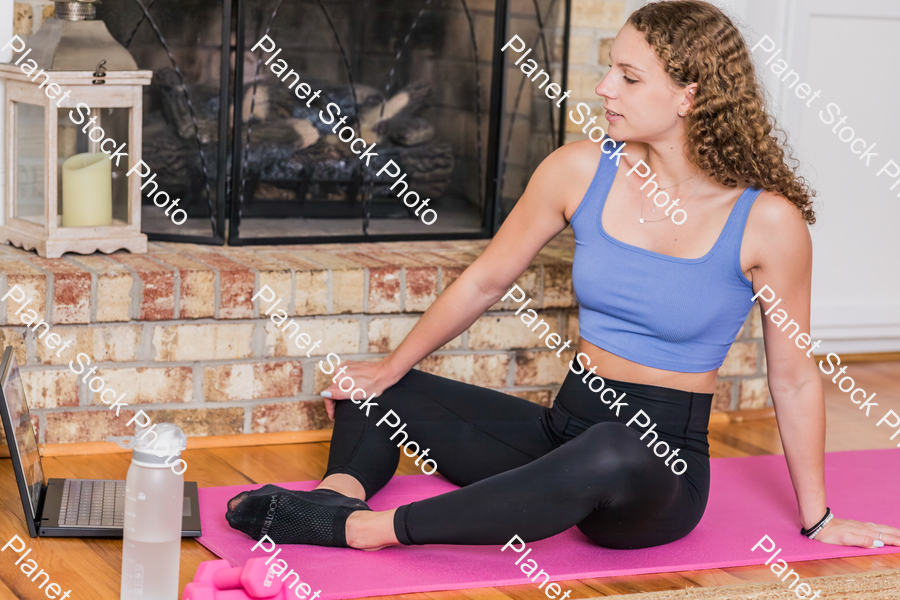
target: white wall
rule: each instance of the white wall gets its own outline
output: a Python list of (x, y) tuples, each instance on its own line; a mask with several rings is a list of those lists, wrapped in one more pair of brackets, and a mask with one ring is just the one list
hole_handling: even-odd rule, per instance
[[(818, 221), (811, 229), (814, 243), (812, 306), (812, 337), (825, 340), (819, 351), (871, 352), (900, 350), (900, 268), (896, 265), (900, 250), (900, 199), (889, 189), (893, 181), (875, 175), (890, 158), (900, 165), (900, 118), (895, 107), (900, 90), (896, 60), (900, 53), (900, 3), (881, 0), (792, 0), (786, 1), (756, 0), (748, 8), (747, 21), (757, 35), (748, 41), (751, 45), (767, 34), (784, 50), (768, 67), (763, 64), (770, 56), (757, 53), (757, 63), (776, 104), (776, 114), (802, 164), (801, 172), (818, 192), (815, 202)], [(877, 153), (867, 168), (819, 115), (828, 120), (827, 104), (836, 103), (848, 126)], [(808, 107), (770, 69), (782, 57), (821, 96)]]
[[(5, 212), (2, 208), (5, 204), (6, 199), (5, 184), (5, 149), (6, 139), (4, 110), (0, 109), (0, 226), (4, 223)], [(13, 37), (13, 0), (0, 0), (0, 49)], [(0, 62), (10, 62), (12, 55), (12, 49), (0, 50)], [(5, 105), (5, 81), (0, 81), (0, 107)]]
[[(13, 0), (0, 0), (0, 48), (4, 47), (12, 37), (13, 33)], [(9, 62), (12, 56), (12, 48), (5, 50), (0, 50), (0, 62)]]

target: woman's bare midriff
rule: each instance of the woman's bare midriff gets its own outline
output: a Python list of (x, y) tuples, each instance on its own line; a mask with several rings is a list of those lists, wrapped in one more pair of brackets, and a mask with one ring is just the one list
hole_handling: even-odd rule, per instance
[(698, 393), (714, 393), (717, 376), (717, 370), (701, 373), (685, 373), (668, 371), (641, 365), (610, 353), (583, 339), (579, 342), (578, 351), (586, 354), (590, 359), (590, 367), (597, 366), (596, 374), (609, 379), (670, 388)]

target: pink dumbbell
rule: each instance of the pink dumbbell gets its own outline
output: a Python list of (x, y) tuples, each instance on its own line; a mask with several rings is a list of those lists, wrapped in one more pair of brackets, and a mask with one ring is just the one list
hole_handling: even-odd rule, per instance
[[(185, 600), (254, 600), (243, 590), (218, 590), (212, 587), (194, 583), (188, 583), (185, 588), (183, 598)], [(271, 600), (281, 600), (285, 598), (283, 592), (278, 595), (271, 598)]]
[[(231, 567), (229, 562), (225, 560), (207, 561), (200, 564), (193, 580), (185, 589), (184, 600), (220, 600), (269, 599), (274, 600), (284, 597), (282, 580), (270, 573), (272, 568), (265, 565), (265, 558), (251, 558), (243, 567)], [(240, 592), (240, 596), (225, 595), (221, 592)]]

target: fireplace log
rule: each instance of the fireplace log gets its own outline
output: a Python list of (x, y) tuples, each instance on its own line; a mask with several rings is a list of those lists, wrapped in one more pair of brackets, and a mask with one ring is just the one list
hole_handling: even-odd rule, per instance
[(167, 68), (157, 71), (154, 75), (156, 89), (160, 97), (160, 101), (166, 118), (173, 127), (180, 138), (185, 140), (194, 138), (195, 131), (193, 122), (191, 118), (187, 100), (177, 75), (172, 68)]
[(367, 141), (383, 142), (386, 136), (396, 124), (409, 119), (424, 107), (431, 90), (430, 84), (423, 82), (415, 82), (408, 85), (384, 103), (379, 102), (373, 106), (362, 108), (359, 123), (361, 136)]
[[(348, 192), (355, 197), (359, 184), (373, 184), (373, 198), (394, 198), (387, 179), (375, 177), (375, 172), (391, 158), (407, 175), (408, 187), (423, 197), (439, 198), (446, 190), (454, 167), (453, 147), (446, 141), (436, 141), (435, 127), (426, 119), (415, 116), (425, 105), (432, 87), (423, 81), (408, 85), (387, 100), (373, 87), (362, 84), (355, 86), (359, 120), (354, 119), (353, 97), (348, 85), (319, 82), (308, 78), (313, 89), (322, 89), (322, 95), (307, 108), (282, 82), (258, 82), (252, 117), (249, 104), (251, 86), (245, 88), (244, 117), (250, 117), (250, 142), (243, 150), (245, 198), (303, 201), (308, 191), (327, 199), (346, 199)], [(196, 143), (194, 126), (180, 82), (172, 69), (162, 69), (155, 75), (162, 111), (148, 114), (145, 119), (144, 137), (145, 155), (157, 165), (160, 176), (185, 183), (183, 195), (203, 194), (195, 183), (202, 180), (201, 162)], [(356, 122), (366, 142), (378, 144), (378, 156), (368, 169), (361, 168), (358, 157), (332, 133), (333, 125), (324, 124), (318, 115), (331, 101), (337, 104), (350, 123)], [(207, 90), (191, 87), (203, 151), (208, 165), (215, 164), (216, 149), (214, 144), (218, 106)]]
[(377, 168), (374, 163), (370, 173), (365, 173), (365, 180), (374, 184), (373, 195), (395, 197), (397, 190), (391, 191), (389, 186), (394, 183), (386, 174), (376, 177), (375, 173), (389, 160), (394, 160), (407, 175), (410, 190), (416, 191), (420, 196), (436, 199), (444, 193), (449, 185), (455, 162), (451, 144), (445, 140), (412, 147), (393, 146), (385, 148), (377, 160)]
[(414, 117), (392, 125), (390, 132), (389, 139), (393, 142), (401, 146), (411, 147), (420, 145), (429, 142), (434, 139), (436, 133), (435, 128), (428, 120), (421, 117)]

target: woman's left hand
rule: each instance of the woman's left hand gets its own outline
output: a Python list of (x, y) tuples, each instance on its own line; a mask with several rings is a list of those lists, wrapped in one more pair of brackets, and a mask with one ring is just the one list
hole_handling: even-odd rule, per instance
[[(834, 518), (826, 525), (814, 539), (818, 541), (837, 545), (856, 546), (867, 548), (875, 548), (884, 545), (900, 546), (900, 529), (885, 525), (878, 525), (874, 523), (863, 523), (858, 521)], [(879, 537), (882, 544), (878, 546)]]

